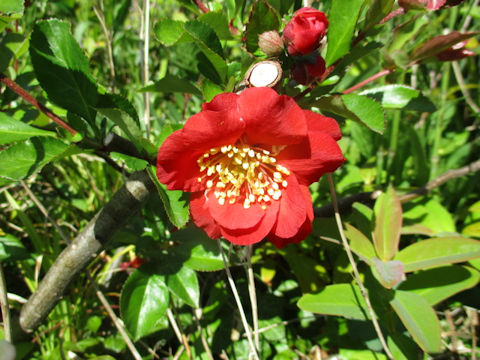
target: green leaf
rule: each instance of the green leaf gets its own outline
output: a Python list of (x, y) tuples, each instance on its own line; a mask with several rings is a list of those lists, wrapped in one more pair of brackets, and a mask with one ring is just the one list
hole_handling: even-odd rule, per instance
[(348, 318), (362, 320), (366, 320), (367, 316), (366, 305), (359, 289), (356, 285), (346, 284), (336, 284), (327, 286), (320, 292), (316, 294), (304, 294), (297, 303), (298, 307), (306, 311), (319, 314), (342, 316)]
[(159, 41), (166, 46), (172, 46), (184, 36), (185, 32), (184, 25), (186, 24), (183, 22), (170, 19), (162, 19), (157, 22), (154, 28), (154, 34)]
[(436, 111), (436, 107), (428, 98), (424, 96), (417, 90), (405, 85), (392, 84), (366, 90), (359, 93), (362, 95), (366, 95), (374, 99), (387, 109), (399, 109), (426, 112), (432, 112)]
[(227, 73), (227, 66), (224, 57), (222, 46), (214, 30), (208, 25), (198, 20), (192, 20), (185, 23), (185, 30), (194, 40), (204, 55), (213, 66), (219, 77), (222, 82), (225, 80)]
[(195, 271), (174, 258), (169, 256), (164, 259), (165, 260), (160, 266), (156, 267), (157, 274), (162, 276), (170, 292), (177, 296), (190, 306), (197, 308), (199, 305), (200, 292), (197, 277)]
[(189, 210), (188, 195), (180, 190), (167, 190), (166, 186), (158, 181), (158, 179), (156, 176), (154, 168), (150, 167), (149, 169), (149, 173), (152, 180), (155, 184), (158, 192), (163, 203), (167, 214), (170, 221), (178, 228), (182, 228), (186, 225), (190, 218), (189, 215)]
[(39, 170), (45, 165), (50, 162), (66, 156), (81, 152), (76, 146), (67, 144), (59, 140), (48, 137), (35, 137), (21, 143), (17, 143), (0, 152), (0, 177), (5, 177), (12, 180), (19, 180), (27, 178)]
[(0, 45), (0, 72), (5, 72), (8, 66), (12, 64), (12, 61), (17, 60), (28, 50), (29, 39), (30, 38), (17, 33), (6, 33), (1, 40)]
[(365, 24), (362, 30), (363, 32), (367, 32), (371, 28), (376, 25), (389, 14), (394, 4), (394, 0), (373, 0), (367, 12), (365, 20)]
[(386, 193), (382, 193), (376, 201), (374, 209), (374, 225), (373, 238), (376, 251), (381, 260), (387, 261), (392, 259), (398, 251), (399, 242), (401, 233), (402, 223), (402, 209), (400, 201), (393, 188), (394, 187), (389, 187)]
[(351, 94), (345, 95), (334, 95), (322, 97), (312, 105), (319, 107), (321, 110), (330, 112), (358, 122), (366, 126), (376, 132), (382, 134), (385, 126), (384, 114), (380, 105), (372, 99), (366, 96)]
[(480, 257), (480, 241), (461, 237), (443, 237), (424, 240), (414, 243), (403, 249), (395, 256), (395, 260), (403, 261), (405, 272), (409, 272), (424, 269), (431, 267), (466, 261)]
[(349, 52), (351, 44), (356, 23), (362, 7), (364, 0), (343, 0), (341, 1), (332, 1), (328, 16), (329, 22), (329, 27), (327, 36), (328, 42), (327, 54), (325, 59), (327, 67), (331, 65), (336, 61)]
[(172, 250), (179, 255), (185, 260), (185, 265), (197, 271), (214, 271), (224, 269), (224, 264), (216, 240), (211, 239), (201, 230), (195, 227), (187, 227), (187, 228), (177, 231), (172, 234), (172, 241), (175, 241), (178, 245)]
[(280, 24), (279, 14), (266, 0), (259, 0), (254, 3), (249, 18), (244, 35), (247, 50), (251, 53), (255, 53), (255, 51), (259, 49), (258, 42), (259, 35), (266, 31), (275, 30), (279, 30)]
[(49, 99), (58, 105), (86, 119), (90, 124), (94, 124), (95, 112), (92, 107), (96, 105), (98, 97), (96, 82), (89, 73), (89, 61), (80, 47), (70, 32), (68, 23), (53, 19), (51, 20), (39, 21), (35, 24), (30, 43), (30, 55), (35, 72), (42, 88), (47, 92)]
[(212, 100), (214, 96), (224, 92), (222, 88), (214, 83), (208, 79), (203, 79), (202, 84), (201, 83), (203, 96), (205, 101), (208, 102)]
[(24, 11), (24, 0), (2, 0), (0, 3), (0, 15), (8, 15), (8, 16), (17, 14), (21, 15)]
[(26, 124), (9, 116), (2, 112), (0, 112), (0, 145), (2, 145), (13, 142), (18, 141), (25, 140), (35, 136), (49, 136), (54, 137), (57, 135), (53, 132), (47, 131), (36, 128)]
[(4, 236), (0, 235), (0, 262), (6, 260), (8, 261), (15, 260), (13, 261), (25, 259), (29, 257), (29, 253), (23, 245), (18, 238), (10, 234), (5, 234)]
[(412, 208), (405, 211), (404, 214), (404, 222), (412, 223), (423, 226), (431, 230), (431, 232), (435, 234), (442, 233), (455, 233), (456, 231), (455, 223), (452, 216), (445, 207), (435, 199), (431, 199), (424, 203), (416, 203)]
[(410, 292), (397, 290), (393, 299), (390, 303), (404, 325), (418, 345), (425, 351), (429, 353), (436, 353), (441, 351), (441, 330), (439, 321), (433, 309), (423, 297), (417, 294)]
[(125, 283), (121, 293), (120, 306), (121, 316), (127, 328), (135, 340), (139, 339), (154, 332), (162, 327), (161, 317), (164, 316), (169, 304), (169, 290), (165, 284), (162, 276), (158, 275), (152, 267), (146, 266), (142, 266), (131, 274)]
[(169, 93), (176, 92), (193, 94), (198, 96), (202, 96), (200, 90), (187, 79), (183, 79), (173, 75), (166, 75), (166, 76), (153, 84), (143, 88), (138, 91), (141, 92), (154, 92)]
[(345, 234), (350, 243), (350, 246), (353, 252), (362, 257), (365, 262), (370, 263), (370, 259), (371, 259), (376, 255), (374, 247), (370, 239), (357, 229), (351, 225), (345, 222)]
[(461, 266), (451, 265), (431, 269), (423, 271), (410, 275), (399, 287), (400, 290), (412, 292), (422, 296), (427, 300), (429, 304), (433, 306), (450, 297), (460, 292), (473, 287), (480, 281), (480, 272), (467, 266)]
[(387, 261), (382, 261), (375, 257), (372, 260), (372, 271), (377, 280), (382, 284), (382, 286), (388, 289), (391, 289), (401, 282), (405, 277), (403, 268), (403, 264), (399, 261), (395, 260)]
[(217, 35), (220, 40), (229, 40), (233, 38), (230, 32), (228, 21), (227, 17), (225, 13), (221, 11), (211, 11), (206, 13), (205, 13), (198, 17), (199, 20), (207, 24), (215, 31)]

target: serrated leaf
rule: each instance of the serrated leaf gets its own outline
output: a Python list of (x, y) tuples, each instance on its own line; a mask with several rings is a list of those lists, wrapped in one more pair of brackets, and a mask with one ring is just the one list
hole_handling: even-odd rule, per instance
[(184, 259), (185, 259), (185, 265), (197, 271), (214, 271), (224, 269), (224, 264), (216, 241), (211, 239), (200, 229), (193, 227), (187, 227), (187, 228), (177, 231), (172, 234), (172, 240), (176, 242), (177, 246), (173, 248), (173, 251)]
[(384, 130), (384, 114), (380, 105), (370, 98), (366, 96), (351, 94), (345, 95), (333, 95), (323, 97), (316, 101), (313, 105), (318, 107), (322, 110), (336, 114), (360, 123), (366, 126), (376, 132), (382, 134)]
[(30, 254), (20, 241), (19, 239), (14, 236), (10, 234), (6, 234), (4, 235), (0, 235), (0, 261), (12, 261), (20, 260), (28, 258)]
[(480, 281), (480, 272), (469, 267), (463, 266), (450, 265), (418, 272), (409, 276), (398, 288), (401, 290), (413, 292), (423, 297), (433, 306), (460, 292), (473, 287)]
[(188, 195), (180, 190), (167, 190), (166, 186), (158, 181), (154, 170), (151, 166), (149, 169), (149, 173), (152, 180), (155, 184), (160, 197), (161, 198), (170, 221), (178, 228), (182, 228), (186, 225), (190, 218), (189, 214), (189, 210)]
[(217, 35), (220, 40), (229, 40), (233, 38), (230, 32), (228, 21), (227, 17), (225, 13), (221, 11), (211, 11), (206, 13), (205, 13), (198, 17), (199, 20), (207, 24), (215, 31)]
[(185, 32), (184, 26), (185, 22), (168, 19), (162, 19), (157, 22), (154, 28), (154, 35), (163, 45), (168, 46), (172, 46), (184, 36)]
[(60, 20), (52, 19), (53, 20), (38, 21), (34, 26), (30, 43), (30, 55), (35, 72), (42, 88), (47, 92), (49, 99), (58, 105), (84, 118), (92, 125), (95, 120), (95, 112), (92, 107), (96, 105), (98, 97), (97, 87), (95, 81), (89, 73), (89, 61), (80, 47), (70, 32), (69, 24)]
[(164, 283), (163, 277), (155, 273), (154, 269), (145, 265), (134, 271), (126, 281), (122, 290), (120, 301), (120, 307), (121, 315), (126, 327), (132, 335), (135, 341), (158, 330), (162, 326), (161, 318), (165, 313), (169, 304), (169, 291), (167, 287)]
[(348, 240), (349, 240), (350, 246), (353, 252), (362, 257), (365, 262), (370, 263), (370, 260), (376, 255), (374, 247), (370, 239), (357, 229), (351, 225), (345, 222), (345, 234)]
[(404, 325), (418, 345), (425, 351), (429, 353), (436, 353), (440, 351), (441, 347), (441, 330), (439, 321), (433, 309), (423, 297), (417, 294), (411, 292), (396, 290), (394, 298), (390, 303)]
[(412, 53), (410, 57), (410, 61), (419, 61), (434, 55), (442, 51), (447, 49), (456, 44), (479, 34), (479, 32), (475, 32), (461, 33), (457, 31), (454, 31), (446, 35), (442, 35), (434, 37), (428, 40), (424, 43), (417, 47)]
[(341, 316), (353, 319), (364, 320), (368, 319), (367, 314), (366, 305), (359, 289), (356, 285), (344, 284), (327, 285), (322, 291), (316, 294), (304, 294), (297, 303), (297, 306), (303, 310), (319, 314)]
[(461, 237), (442, 237), (423, 240), (410, 245), (398, 252), (394, 259), (399, 260), (404, 264), (404, 271), (408, 272), (454, 263), (466, 261), (480, 257), (480, 241)]
[(76, 146), (67, 144), (54, 138), (46, 137), (35, 137), (20, 143), (17, 143), (0, 152), (0, 177), (4, 177), (13, 180), (19, 180), (24, 179), (37, 172), (46, 164), (59, 158), (81, 152)]
[(9, 116), (2, 112), (0, 112), (0, 145), (2, 145), (13, 142), (18, 141), (25, 140), (35, 136), (47, 136), (54, 137), (57, 135), (53, 132), (47, 131), (33, 127), (21, 121), (15, 119)]
[(360, 93), (360, 95), (365, 95), (374, 99), (387, 109), (399, 109), (426, 112), (432, 112), (436, 111), (436, 107), (428, 98), (424, 96), (417, 90), (405, 85), (387, 85), (366, 90)]
[(364, 0), (344, 0), (340, 1), (332, 1), (328, 16), (329, 22), (329, 27), (327, 36), (328, 42), (327, 52), (325, 60), (327, 67), (331, 65), (336, 61), (349, 52), (357, 20), (361, 10)]
[(169, 93), (176, 92), (193, 94), (198, 96), (202, 96), (200, 90), (187, 79), (183, 79), (173, 75), (166, 75), (166, 76), (153, 84), (146, 87), (140, 89), (139, 92), (156, 92)]
[(393, 188), (394, 187), (389, 187), (387, 192), (381, 194), (379, 198), (376, 201), (374, 209), (374, 225), (373, 238), (376, 252), (381, 259), (385, 261), (391, 260), (394, 257), (398, 250), (399, 243), (402, 225), (402, 209), (400, 201)]
[(372, 260), (372, 271), (374, 275), (377, 279), (382, 285), (384, 288), (391, 289), (401, 282), (405, 277), (403, 269), (403, 265), (400, 261), (396, 260), (386, 261), (382, 261), (375, 257)]
[(264, 0), (260, 0), (255, 2), (250, 13), (249, 20), (246, 26), (246, 29), (244, 34), (244, 38), (247, 50), (252, 54), (259, 49), (258, 40), (259, 35), (270, 30), (279, 30), (280, 24), (280, 20), (278, 12)]

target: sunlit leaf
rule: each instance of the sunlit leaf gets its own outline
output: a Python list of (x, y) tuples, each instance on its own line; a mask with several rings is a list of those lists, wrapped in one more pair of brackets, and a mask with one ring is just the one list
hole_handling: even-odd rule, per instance
[(278, 30), (280, 25), (279, 15), (275, 9), (269, 5), (267, 1), (263, 0), (260, 0), (255, 2), (251, 11), (244, 35), (247, 49), (250, 53), (254, 53), (258, 48), (258, 36), (264, 32), (271, 30)]
[(17, 141), (25, 140), (35, 136), (48, 136), (55, 137), (56, 135), (54, 132), (42, 130), (31, 126), (21, 121), (15, 119), (9, 116), (4, 113), (0, 112), (0, 145), (1, 145)]

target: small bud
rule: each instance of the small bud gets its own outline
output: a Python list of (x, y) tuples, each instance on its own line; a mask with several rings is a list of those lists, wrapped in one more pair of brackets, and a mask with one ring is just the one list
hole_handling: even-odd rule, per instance
[(276, 31), (268, 31), (259, 35), (259, 39), (258, 44), (260, 49), (268, 56), (276, 56), (280, 55), (283, 51), (283, 42), (278, 32)]
[(472, 51), (465, 48), (468, 41), (464, 41), (454, 45), (449, 48), (442, 51), (434, 55), (441, 61), (456, 61), (468, 57), (477, 55)]

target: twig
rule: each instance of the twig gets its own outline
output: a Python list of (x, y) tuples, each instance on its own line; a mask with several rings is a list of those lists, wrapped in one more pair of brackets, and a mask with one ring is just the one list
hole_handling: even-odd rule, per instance
[[(400, 202), (407, 202), (419, 197), (427, 194), (436, 188), (449, 181), (450, 180), (461, 177), (480, 171), (480, 159), (461, 168), (450, 170), (432, 180), (425, 185), (417, 189), (405, 194), (399, 195)], [(338, 207), (342, 212), (349, 211), (353, 203), (358, 202), (366, 204), (372, 204), (382, 192), (378, 189), (377, 191), (360, 193), (348, 196), (338, 201)], [(334, 211), (333, 204), (330, 204), (314, 209), (314, 213), (315, 217), (330, 217), (334, 215)]]
[(252, 249), (254, 248), (250, 244), (247, 248), (247, 265), (246, 269), (248, 280), (248, 288), (252, 311), (254, 340), (257, 351), (261, 350), (260, 349), (259, 339), (258, 324), (258, 309), (256, 292), (253, 269), (251, 261)]
[(205, 337), (203, 334), (202, 328), (200, 323), (200, 319), (202, 315), (202, 309), (200, 308), (195, 308), (194, 310), (193, 308), (193, 313), (197, 326), (197, 331), (199, 332), (202, 344), (203, 347), (206, 352), (207, 356), (209, 360), (213, 360), (214, 359), (212, 353)]
[(89, 272), (86, 273), (87, 277), (94, 289), (97, 296), (106, 310), (112, 321), (122, 337), (133, 356), (135, 360), (142, 360), (142, 358), (135, 347), (135, 346), (128, 335), (125, 330), (122, 322), (118, 318), (104, 295), (99, 289), (97, 285), (91, 276)]
[(26, 331), (33, 331), (43, 320), (58, 301), (73, 277), (87, 265), (93, 257), (114, 234), (116, 230), (122, 227), (134, 212), (139, 209), (150, 193), (154, 192), (155, 187), (146, 171), (134, 173), (123, 186), (119, 189), (112, 198), (103, 208), (89, 223), (86, 227), (73, 241), (68, 247), (63, 250), (28, 301), (23, 307), (20, 314), (20, 325)]
[(5, 277), (2, 264), (0, 261), (0, 305), (3, 319), (4, 337), (5, 340), (10, 343), (12, 342), (10, 313), (8, 301), (7, 289)]
[(2, 82), (13, 91), (18, 95), (31, 104), (57, 124), (69, 132), (73, 136), (78, 132), (67, 124), (56, 115), (39, 102), (24, 89), (15, 82), (4, 75), (4, 74), (0, 73), (0, 82)]
[[(149, 33), (150, 27), (149, 23), (150, 9), (150, 0), (144, 0), (144, 12), (143, 43), (143, 73), (143, 85), (146, 86), (149, 80)], [(150, 134), (150, 92), (144, 92), (144, 101), (145, 105), (144, 114), (144, 120), (147, 137), (148, 138)]]
[(467, 17), (465, 19), (464, 23), (462, 27), (461, 32), (465, 32), (468, 28), (470, 26), (470, 22), (472, 21), (471, 11), (470, 10), (477, 7), (480, 1), (480, 0), (475, 0), (473, 4), (470, 5), (470, 9), (469, 9)]
[(250, 348), (251, 353), (255, 360), (259, 360), (258, 354), (257, 354), (255, 346), (252, 339), (252, 335), (246, 318), (245, 313), (236, 288), (235, 283), (231, 274), (229, 268), (226, 257), (221, 244), (220, 239), (217, 240), (219, 249), (221, 253), (224, 265), (228, 280), (238, 308), (248, 341)]
[(114, 91), (116, 87), (115, 82), (115, 69), (113, 56), (112, 45), (112, 36), (108, 30), (106, 26), (105, 19), (103, 12), (103, 0), (100, 0), (100, 4), (102, 12), (99, 11), (96, 6), (93, 6), (93, 9), (99, 21), (105, 36), (107, 43), (107, 52), (109, 63), (109, 67), (110, 73), (112, 80), (112, 87)]
[(167, 308), (167, 316), (169, 321), (180, 344), (182, 344), (186, 347), (188, 347), (188, 343), (184, 343), (184, 340), (185, 338), (181, 332), (177, 324), (173, 314), (170, 308)]
[(459, 66), (457, 61), (455, 61), (451, 62), (455, 77), (462, 93), (467, 103), (472, 109), (476, 114), (480, 113), (480, 109), (478, 105), (474, 102), (466, 86), (465, 85), (463, 77)]
[(202, 2), (201, 0), (195, 0), (195, 2), (199, 9), (204, 13), (206, 13), (210, 11)]
[(343, 94), (348, 94), (356, 90), (373, 81), (379, 78), (390, 74), (396, 70), (394, 69), (384, 69), (379, 72), (355, 85), (344, 91), (343, 90)]
[(392, 360), (394, 359), (389, 349), (379, 325), (377, 320), (376, 315), (370, 302), (369, 296), (367, 291), (363, 284), (354, 259), (349, 245), (344, 233), (342, 221), (340, 215), (337, 204), (335, 191), (332, 177), (331, 172), (327, 174), (332, 199), (332, 203), (334, 208), (335, 214), (335, 218), (342, 242), (345, 248), (348, 258), (353, 270), (354, 276), (355, 281), (360, 289), (362, 296), (364, 299), (369, 313), (371, 318), (372, 323), (383, 348), (388, 358)]

